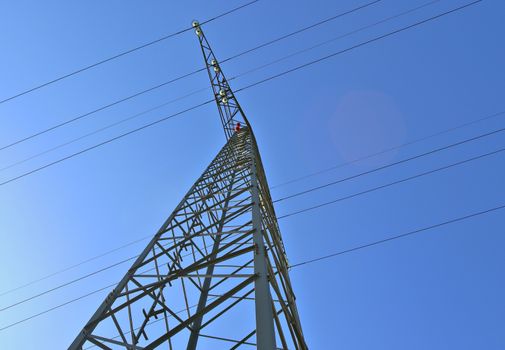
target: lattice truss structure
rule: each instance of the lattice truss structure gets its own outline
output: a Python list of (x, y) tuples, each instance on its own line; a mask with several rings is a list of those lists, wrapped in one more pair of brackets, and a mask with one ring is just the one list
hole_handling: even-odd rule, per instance
[[(256, 347), (260, 349), (306, 349), (293, 291), (289, 277), (287, 259), (257, 145), (251, 128), (220, 69), (197, 22), (195, 28), (203, 50), (212, 84), (218, 85), (214, 90), (227, 142), (159, 230), (116, 287), (106, 298), (68, 349), (86, 349), (92, 347), (104, 349), (231, 349)], [(240, 120), (245, 125), (236, 131), (230, 126)]]

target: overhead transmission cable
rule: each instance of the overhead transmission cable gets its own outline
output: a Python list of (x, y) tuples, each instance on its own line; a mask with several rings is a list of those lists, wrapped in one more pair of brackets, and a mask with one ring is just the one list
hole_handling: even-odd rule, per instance
[[(331, 170), (369, 158), (385, 152), (423, 141), (439, 135), (465, 127), (490, 118), (505, 114), (505, 111), (502, 111), (465, 123), (428, 135), (422, 137), (379, 152), (373, 153), (363, 157), (329, 168), (285, 182), (283, 183), (286, 184), (293, 182)], [(0, 293), (0, 297), (13, 292), (49, 278), (98, 259), (104, 256), (109, 255), (117, 251), (143, 241), (152, 237), (152, 235), (147, 235), (136, 240), (127, 243), (119, 247), (109, 250), (85, 260), (49, 274), (19, 286)], [(281, 184), (276, 186), (281, 186)]]
[(456, 12), (483, 1), (484, 0), (477, 0), (472, 2), (471, 2), (436, 15), (401, 28), (376, 37), (347, 48), (319, 58), (315, 60), (306, 63), (287, 70), (251, 84), (235, 91), (238, 92), (280, 77), (326, 60), (355, 49), (372, 43), (407, 30), (442, 17), (449, 14)]
[[(303, 261), (290, 265), (289, 269), (296, 268), (305, 265), (336, 257), (342, 255), (361, 250), (382, 244), (410, 236), (416, 235), (420, 233), (438, 228), (452, 224), (497, 211), (505, 209), (505, 205), (499, 206), (473, 213), (463, 216), (448, 220), (435, 224), (392, 236), (365, 244), (342, 250), (326, 255)], [(161, 321), (162, 319), (152, 320), (150, 324)], [(186, 308), (177, 313), (176, 314), (186, 311)], [(196, 304), (189, 308), (193, 308), (197, 306)], [(211, 300), (218, 297), (220, 296), (214, 296)], [(94, 347), (95, 346), (91, 346), (86, 349)]]
[(323, 207), (352, 198), (366, 194), (412, 180), (454, 167), (487, 157), (498, 154), (505, 151), (505, 148), (500, 148), (500, 149), (493, 151), (469, 158), (434, 169), (398, 180), (372, 188), (356, 193), (342, 197), (329, 201), (313, 206), (309, 207), (286, 214), (282, 215), (277, 218), (278, 220), (295, 215), (306, 212)]
[[(341, 251), (335, 253), (304, 261), (290, 266), (291, 269), (314, 262), (359, 250), (409, 236), (425, 231), (459, 222), (500, 210), (505, 208), (505, 205), (501, 205), (482, 211), (476, 212), (425, 227), (387, 238), (382, 240), (376, 241), (363, 245)], [(0, 332), (55, 310), (100, 292), (116, 286), (116, 282), (105, 287), (95, 290), (45, 310), (20, 320), (6, 325), (0, 328)]]
[(383, 19), (339, 35), (333, 37), (324, 41), (303, 49), (299, 50), (287, 55), (281, 57), (272, 61), (253, 68), (244, 72), (243, 74), (248, 74), (259, 70), (293, 57), (301, 54), (315, 49), (336, 41), (352, 35), (365, 30), (375, 27), (379, 25), (406, 15), (426, 7), (432, 5), (441, 1), (442, 0), (433, 0), (420, 5), (387, 17)]
[(477, 136), (460, 141), (425, 152), (406, 158), (381, 166), (353, 175), (340, 179), (318, 186), (286, 196), (280, 198), (273, 201), (274, 203), (279, 202), (306, 194), (341, 183), (349, 180), (358, 178), (362, 176), (370, 174), (398, 165), (446, 150), (464, 144), (490, 136), (495, 135), (504, 131), (505, 131), (505, 128), (502, 128), (495, 130), (478, 135)]
[[(172, 103), (176, 102), (204, 91), (210, 89), (210, 87), (206, 87), (201, 89), (196, 90), (189, 93), (148, 109), (135, 114), (131, 116), (97, 129), (82, 136), (70, 140), (33, 155), (0, 168), (0, 172), (21, 164), (33, 159), (49, 153), (68, 145), (97, 134), (103, 131), (124, 123), (158, 109)], [(358, 32), (375, 26), (381, 24), (390, 20), (395, 19), (440, 1), (441, 0), (434, 0), (394, 15), (373, 23), (346, 33), (312, 46), (292, 53), (274, 60), (268, 63), (258, 66), (236, 75), (228, 79), (230, 81), (234, 80), (287, 59), (316, 48)], [(276, 185), (271, 188), (277, 187)]]
[(130, 116), (104, 126), (78, 137), (69, 140), (42, 151), (0, 168), (0, 172), (1, 172), (39, 157), (74, 143), (92, 136), (104, 131), (112, 128), (144, 115), (155, 110), (157, 110), (168, 105), (181, 100), (198, 93), (210, 89), (210, 87), (206, 87), (201, 89), (195, 90), (189, 93), (170, 100), (163, 103), (147, 109)]
[[(89, 273), (54, 287), (38, 293), (29, 297), (19, 301), (0, 308), (0, 312), (2, 312), (35, 299), (56, 291), (63, 288), (103, 272), (111, 269), (115, 267), (138, 258), (141, 254), (137, 254), (137, 255), (129, 257)], [(189, 253), (180, 256), (182, 258), (192, 256), (193, 253)], [(143, 273), (147, 273), (152, 271), (157, 268), (153, 268), (142, 272)], [(161, 245), (163, 247), (167, 247), (170, 243), (166, 243)], [(210, 248), (205, 244), (202, 246), (205, 248)], [(227, 241), (226, 238), (222, 240), (223, 243)], [(148, 238), (152, 238), (151, 234)]]
[(504, 209), (505, 205), (501, 205), (489, 209), (473, 213), (435, 224), (393, 236), (351, 248), (339, 251), (334, 253), (304, 261), (294, 264), (290, 265), (290, 268), (294, 268), (308, 264), (335, 257), (341, 255), (353, 252), (399, 239), (414, 235), (419, 233), (455, 223), (486, 214), (500, 210)]
[(395, 150), (421, 142), (447, 133), (487, 120), (500, 116), (505, 115), (505, 110), (504, 110), (461, 124), (448, 128), (432, 134), (428, 135), (382, 150), (360, 157), (315, 172), (300, 176), (295, 178), (270, 187), (270, 189), (278, 188), (290, 184), (337, 169), (349, 165), (381, 155), (391, 151)]
[(178, 112), (167, 116), (127, 132), (106, 140), (97, 144), (54, 161), (9, 179), (0, 183), (0, 186), (4, 185), (37, 172), (44, 169), (80, 155), (97, 148), (132, 134), (167, 120), (196, 109), (215, 101), (211, 99)]
[[(308, 67), (352, 50), (402, 32), (433, 20), (438, 19), (444, 16), (478, 3), (483, 0), (477, 0), (417, 22), (415, 23), (387, 33), (360, 43), (343, 50), (341, 50), (314, 60), (279, 73), (245, 86), (234, 91), (237, 93), (278, 78), (291, 73)], [(0, 182), (0, 186), (7, 184), (69, 159), (94, 149), (155, 125), (172, 118), (196, 109), (215, 101), (211, 99), (171, 115), (162, 118), (102, 142), (67, 156), (34, 169), (4, 181)]]
[(274, 39), (250, 49), (244, 51), (227, 58), (220, 62), (223, 63), (229, 61), (244, 55), (265, 47), (288, 38), (319, 26), (344, 16), (363, 9), (382, 1), (383, 0), (375, 0), (359, 6), (350, 10), (338, 14), (300, 29)]
[[(166, 86), (206, 70), (206, 68), (204, 67), (182, 75), (133, 94), (110, 103), (75, 117), (59, 123), (35, 133), (31, 134), (27, 136), (0, 147), (0, 151), (4, 150), (59, 128), (87, 117), (96, 113), (132, 99), (165, 86)], [(375, 0), (373, 1), (342, 13), (335, 15), (328, 19), (323, 20), (314, 24), (278, 38), (252, 48), (221, 61), (224, 62), (229, 61), (247, 53), (247, 54), (277, 42), (291, 36), (313, 28), (345, 15), (359, 10), (383, 0)]]
[[(306, 208), (289, 214), (283, 215), (278, 217), (278, 220), (291, 216), (339, 202), (366, 194), (395, 185), (415, 179), (457, 166), (467, 163), (505, 151), (505, 147), (498, 150), (486, 153), (438, 168), (418, 174), (392, 182), (356, 193), (342, 197), (311, 207)], [(4, 311), (11, 308), (47, 294), (85, 279), (137, 258), (137, 255), (122, 260), (90, 273), (42, 292), (4, 307), (0, 308), (0, 312)], [(473, 141), (486, 136), (489, 136), (498, 132), (497, 130), (496, 132), (483, 135), (466, 140), (432, 151), (424, 153), (423, 155), (432, 154), (441, 150), (463, 144), (467, 142)], [(304, 194), (308, 191), (303, 191), (285, 198), (292, 198), (299, 194)], [(355, 177), (350, 177), (339, 182), (342, 182)], [(395, 165), (401, 164), (401, 162), (397, 162)], [(411, 159), (419, 158), (418, 156)]]
[(0, 296), (3, 296), (32, 285), (36, 283), (47, 279), (54, 276), (70, 270), (83, 265), (90, 262), (111, 254), (115, 252), (135, 244), (146, 240), (147, 239), (152, 238), (152, 234), (145, 236), (112, 249), (82, 261), (44, 276), (19, 286), (5, 291), (0, 294)]
[[(83, 264), (109, 254), (125, 247), (141, 241), (149, 237), (145, 237), (145, 238), (128, 243), (123, 246), (106, 252), (71, 266), (65, 269), (61, 270), (49, 275), (43, 277), (37, 280), (30, 282), (29, 283), (7, 291), (0, 294), (0, 296), (6, 294), (24, 287), (66, 271), (75, 267), (80, 266)], [(405, 145), (410, 144), (421, 141), (425, 139), (433, 137), (437, 135), (451, 131), (461, 127), (475, 123), (482, 120), (490, 118), (503, 113), (504, 112), (500, 112), (493, 115), (489, 116), (457, 126), (453, 128), (447, 129), (435, 134), (429, 135), (423, 138), (415, 140), (403, 145), (397, 146), (398, 147), (402, 147)], [(59, 162), (70, 157), (66, 157), (57, 162)], [(77, 153), (79, 154), (87, 150), (82, 151)], [(50, 166), (51, 165), (47, 165), (43, 168)], [(386, 151), (382, 151), (378, 153), (382, 153)], [(92, 148), (98, 147), (97, 145)], [(370, 155), (369, 157), (374, 155)], [(41, 170), (40, 168), (37, 170)], [(33, 173), (33, 171), (29, 173)]]
[[(33, 87), (11, 96), (0, 100), (0, 104), (1, 104), (45, 87), (83, 72), (126, 55), (145, 48), (171, 38), (194, 29), (190, 26), (146, 43), (119, 53), (113, 56), (83, 67), (71, 72), (63, 75), (41, 84)], [(204, 25), (230, 14), (255, 3), (260, 0), (254, 0), (249, 2), (201, 22), (201, 25)]]
[[(482, 155), (465, 160), (460, 162), (454, 163), (451, 165), (440, 168), (405, 179), (395, 182), (395, 184), (401, 182), (407, 181), (407, 179), (411, 179), (426, 175), (433, 172), (441, 170), (446, 169), (453, 166), (465, 163), (469, 161), (479, 159), (485, 156), (496, 154), (499, 152), (505, 151), (505, 148), (499, 150)], [(81, 299), (85, 297), (83, 296), (79, 298), (69, 302), (65, 303), (46, 311), (32, 316), (28, 318), (2, 328), (0, 328), (0, 331), (11, 327), (15, 325), (33, 318), (62, 306)], [(285, 218), (291, 216), (296, 215), (309, 210), (313, 210), (332, 203), (334, 203), (337, 201), (330, 201), (332, 202), (327, 202), (320, 205), (308, 208), (279, 217), (279, 219)], [(500, 206), (502, 207), (493, 208), (486, 211), (470, 215), (465, 218), (472, 217), (486, 213), (495, 210), (501, 209), (505, 207), (505, 206)], [(312, 262), (319, 261), (316, 259), (312, 259), (311, 261), (307, 261), (299, 264), (293, 265), (292, 267), (298, 266)], [(319, 258), (317, 259), (324, 259), (328, 258), (337, 254), (344, 254), (341, 252), (332, 255)], [(482, 1), (483, 0), (479, 0), (461, 7), (459, 8), (463, 8), (475, 3)], [(334, 56), (336, 54), (332, 54), (334, 55), (327, 56), (320, 59), (318, 61)], [(286, 74), (294, 70), (290, 70), (280, 74), (282, 75)], [(88, 293), (86, 296), (96, 293), (98, 291), (94, 291), (96, 292)], [(257, 85), (261, 82), (248, 86), (249, 87)], [(365, 192), (361, 192), (361, 194), (371, 192), (369, 190)], [(399, 238), (404, 236), (396, 236), (396, 238), (391, 238), (394, 239)], [(273, 77), (263, 81), (267, 81), (273, 79)], [(437, 228), (441, 224), (432, 226)], [(380, 187), (383, 188), (390, 185), (385, 185)], [(427, 21), (427, 20), (419, 22), (419, 24)], [(111, 287), (109, 286), (100, 290), (106, 289)], [(404, 30), (413, 26), (405, 27), (406, 28), (402, 30)], [(440, 15), (433, 17), (437, 19)], [(450, 11), (446, 13), (454, 12), (455, 10)], [(372, 42), (379, 39), (372, 39)], [(309, 65), (307, 64), (296, 69)], [(371, 245), (378, 244), (380, 243), (374, 243)], [(462, 218), (457, 221), (463, 220)], [(242, 88), (243, 91), (246, 88)], [(452, 220), (453, 223), (456, 220)], [(383, 240), (384, 242), (389, 240)], [(366, 246), (360, 246), (364, 248)], [(392, 32), (397, 33), (398, 31)], [(281, 76), (278, 75), (274, 77)], [(210, 102), (205, 102), (206, 104)], [(379, 188), (374, 188), (374, 190)], [(413, 234), (412, 232), (408, 234)], [(361, 46), (364, 44), (360, 44), (362, 45), (358, 45)], [(386, 36), (392, 35), (390, 34)], [(201, 105), (196, 105), (199, 106)], [(341, 200), (343, 199), (338, 199)], [(362, 248), (357, 248), (360, 249)], [(352, 251), (354, 250), (349, 250)]]
[(59, 123), (40, 131), (25, 137), (17, 140), (11, 143), (4, 146), (0, 147), (0, 151), (10, 148), (16, 145), (24, 142), (59, 128), (74, 122), (82, 119), (116, 105), (139, 96), (159, 88), (175, 82), (205, 70), (205, 68), (201, 68), (201, 69), (182, 75), (170, 80), (147, 89), (134, 94), (100, 107), (96, 109)]

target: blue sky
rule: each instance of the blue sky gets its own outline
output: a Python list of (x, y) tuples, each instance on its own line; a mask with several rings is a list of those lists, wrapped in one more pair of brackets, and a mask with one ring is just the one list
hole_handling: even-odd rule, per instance
[[(255, 130), (269, 183), (274, 185), (504, 110), (505, 60), (503, 2), (488, 0), (430, 23), (346, 53), (329, 60), (239, 93), (238, 97)], [(505, 214), (497, 212), (410, 237), (294, 269), (291, 274), (306, 339), (311, 349), (503, 349), (505, 342), (503, 256)], [(156, 231), (224, 142), (216, 107), (209, 105), (19, 180), (0, 187), (0, 293)], [(240, 4), (199, 1), (184, 3), (118, 1), (13, 1), (0, 4), (0, 99), (189, 25), (194, 18), (203, 20)], [(290, 261), (295, 263), (503, 204), (504, 154), (498, 154), (438, 173), (279, 221)], [(2, 146), (37, 131), (203, 66), (197, 39), (191, 31), (14, 100), (0, 105), (0, 139)], [(351, 1), (261, 2), (209, 24), (204, 29), (219, 60), (366, 2)], [(207, 74), (200, 74), (119, 105), (41, 137), (0, 152), (0, 168), (176, 97), (208, 86)], [(505, 135), (499, 134), (275, 205), (278, 216), (504, 147)], [(228, 77), (427, 2), (385, 0), (367, 8), (222, 65)], [(106, 290), (1, 332), (0, 345), (6, 349), (65, 349), (106, 294)], [(274, 199), (505, 126), (503, 117), (497, 117), (289, 185), (273, 188)], [(415, 12), (231, 81), (234, 89), (465, 3), (461, 1), (442, 0)], [(209, 89), (99, 134), (0, 173), (0, 182), (126, 131), (211, 98)], [(0, 327), (117, 281), (128, 268), (124, 265), (1, 313)], [(0, 298), (1, 307), (141, 251), (142, 242)]]

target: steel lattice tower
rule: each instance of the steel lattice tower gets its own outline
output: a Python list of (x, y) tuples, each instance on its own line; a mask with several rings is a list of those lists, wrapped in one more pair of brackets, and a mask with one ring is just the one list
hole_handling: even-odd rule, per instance
[[(251, 127), (226, 79), (198, 22), (193, 23), (202, 50), (227, 142), (145, 248), (119, 283), (102, 303), (69, 347), (73, 350), (94, 347), (105, 349), (194, 349), (257, 348), (262, 350), (281, 349), (307, 349), (288, 272), (288, 262), (256, 141)], [(237, 123), (243, 126), (236, 131)]]

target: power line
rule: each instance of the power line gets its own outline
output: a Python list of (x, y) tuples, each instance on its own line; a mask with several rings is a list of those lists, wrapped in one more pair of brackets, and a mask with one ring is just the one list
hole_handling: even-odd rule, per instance
[(182, 75), (170, 80), (147, 89), (139, 92), (98, 108), (62, 122), (40, 131), (13, 142), (4, 146), (0, 147), (0, 151), (1, 151), (44, 134), (74, 122), (82, 119), (116, 105), (139, 96), (152, 91), (159, 88), (170, 84), (205, 70), (205, 68), (201, 68), (192, 72)]
[[(487, 153), (435, 169), (412, 176), (370, 189), (340, 198), (311, 207), (303, 209), (287, 215), (279, 216), (278, 220), (305, 212), (311, 210), (316, 209), (338, 202), (349, 199), (381, 189), (388, 187), (437, 172), (489, 156), (497, 154), (505, 150), (504, 148)], [(107, 266), (103, 268), (90, 273), (40, 293), (9, 305), (0, 309), (0, 312), (34, 299), (82, 280), (119, 265), (136, 258), (138, 256), (133, 256)], [(458, 143), (462, 144), (463, 142)]]
[(4, 185), (37, 172), (82, 154), (107, 144), (132, 134), (167, 120), (196, 109), (215, 101), (211, 99), (181, 111), (162, 118), (155, 121), (114, 137), (105, 141), (99, 143), (87, 148), (44, 165), (7, 180), (0, 183), (0, 186)]
[[(107, 289), (112, 287), (117, 284), (112, 284), (102, 288), (92, 291), (84, 295), (78, 297), (71, 300), (55, 306), (19, 321), (2, 328), (0, 328), (0, 331), (10, 328), (18, 324), (29, 320), (60, 308), (69, 304), (83, 299), (87, 297)], [(50, 290), (46, 291), (30, 298), (23, 300), (15, 304), (10, 305), (0, 310), (3, 311), (15, 306), (36, 298), (42, 295), (47, 294), (57, 289), (63, 288), (66, 285), (62, 285)], [(104, 268), (104, 270), (117, 265), (133, 259), (139, 257), (137, 255), (119, 263), (117, 263), (108, 267)], [(146, 273), (154, 270), (157, 268), (152, 268), (141, 273)], [(193, 253), (189, 253), (181, 256), (184, 257), (192, 256)], [(67, 285), (76, 282), (77, 280), (67, 283)], [(83, 278), (79, 279), (82, 280)]]
[(92, 131), (88, 133), (78, 137), (72, 139), (40, 152), (23, 159), (10, 164), (4, 167), (0, 168), (0, 172), (11, 168), (59, 149), (76, 142), (97, 134), (101, 132), (109, 129), (121, 124), (139, 117), (153, 111), (196, 94), (203, 91), (210, 89), (210, 87), (206, 87), (201, 89), (195, 90), (185, 95), (180, 96), (163, 103), (142, 111), (133, 115)]
[(109, 285), (100, 289), (95, 290), (63, 303), (50, 308), (38, 313), (32, 315), (28, 317), (0, 328), (0, 331), (3, 331), (7, 329), (35, 318), (48, 313), (57, 309), (83, 299), (90, 296), (115, 286), (117, 284), (115, 283), (110, 285)]
[[(136, 240), (138, 241), (131, 242), (121, 247), (111, 250), (87, 260), (71, 266), (65, 269), (56, 272), (26, 284), (7, 291), (0, 294), (1, 296), (14, 291), (25, 287), (31, 285), (35, 283), (66, 271), (73, 268), (80, 266), (90, 261), (95, 260), (105, 255), (109, 254), (132, 244), (139, 242), (141, 240)], [(421, 141), (435, 136), (444, 133), (454, 130), (458, 128), (472, 124), (495, 116), (504, 113), (500, 112), (493, 115), (489, 116), (457, 126), (453, 128), (447, 129), (438, 133), (427, 136), (396, 147), (395, 148), (403, 147), (403, 146)], [(95, 148), (105, 143), (101, 143), (83, 151), (74, 154), (47, 165), (24, 174), (17, 178), (25, 176), (52, 165), (82, 153), (86, 152), (88, 150)], [(163, 119), (164, 120), (175, 116), (174, 114)], [(386, 151), (381, 151), (381, 152), (374, 154), (375, 155)], [(9, 182), (14, 180), (12, 178)], [(120, 135), (118, 138), (123, 136)], [(183, 113), (184, 111), (179, 113)], [(136, 132), (135, 131), (129, 133)], [(208, 103), (209, 101), (205, 102)]]
[(132, 245), (140, 242), (152, 237), (152, 235), (148, 235), (141, 238), (127, 243), (119, 247), (115, 248), (82, 261), (47, 275), (14, 288), (8, 290), (1, 293), (0, 296), (3, 296), (39, 282), (77, 267), (81, 266), (87, 263), (98, 259), (102, 257), (125, 248)]
[(362, 157), (356, 158), (350, 161), (346, 162), (324, 169), (311, 173), (278, 184), (271, 187), (271, 189), (277, 188), (303, 180), (317, 175), (349, 165), (395, 150), (411, 145), (457, 130), (465, 127), (471, 125), (490, 119), (500, 116), (504, 116), (505, 111), (502, 111), (480, 118), (455, 126), (442, 130), (438, 132), (415, 139), (383, 150), (366, 155)]
[(220, 62), (223, 63), (254, 51), (285, 39), (290, 37), (301, 33), (318, 26), (329, 22), (344, 16), (363, 9), (370, 6), (382, 1), (383, 0), (375, 0), (368, 3), (364, 4), (352, 9), (342, 13), (332, 16), (328, 18), (305, 27), (272, 40), (248, 50), (242, 52), (232, 56)]
[[(112, 286), (108, 286), (104, 288), (87, 294), (86, 295), (65, 303), (45, 311), (29, 317), (29, 318), (23, 320), (7, 326), (3, 328), (0, 328), (0, 331), (6, 329), (15, 325), (33, 318), (65, 305), (67, 305), (72, 302), (75, 301), (82, 299), (82, 298), (111, 287)], [(448, 167), (456, 165), (457, 164), (461, 164), (468, 161), (478, 159), (483, 157), (484, 156), (498, 153), (505, 150), (505, 148), (500, 150), (492, 152), (487, 154), (472, 158), (470, 160), (466, 160), (462, 162), (456, 163), (452, 165), (448, 166)], [(466, 218), (482, 214), (505, 207), (505, 206), (504, 206), (497, 208), (488, 210), (488, 211), (470, 215)], [(298, 264), (294, 265), (293, 267), (302, 265), (317, 261), (318, 260), (316, 259), (312, 259), (312, 261), (308, 261)], [(298, 211), (298, 212), (290, 214), (284, 216), (279, 218), (280, 219), (289, 216), (295, 215), (300, 213), (303, 211)], [(400, 238), (400, 236), (396, 236), (395, 238), (390, 238), (382, 241), (385, 241), (383, 242), (390, 240), (398, 238)], [(326, 256), (317, 259), (321, 259), (326, 259), (330, 257), (330, 256)], [(435, 225), (432, 227), (437, 227), (442, 225), (444, 224), (437, 224), (439, 225)], [(308, 208), (308, 210), (316, 209), (313, 206), (312, 208)], [(320, 205), (319, 207), (329, 204), (330, 203), (325, 203), (327, 204)], [(437, 170), (436, 171), (443, 169), (446, 169), (447, 167), (445, 167)], [(413, 234), (413, 232), (409, 232), (408, 234)], [(379, 243), (372, 243), (374, 244), (370, 244), (370, 245), (377, 244)], [(338, 253), (336, 253), (331, 256), (334, 256)], [(209, 103), (210, 101), (209, 102), (205, 102), (205, 104)], [(401, 236), (403, 236), (408, 235), (406, 234), (405, 234)], [(461, 218), (457, 221), (462, 220)], [(343, 253), (339, 253), (337, 254), (341, 254)], [(401, 180), (404, 181), (406, 180)]]
[[(463, 221), (476, 217), (494, 212), (505, 208), (505, 205), (502, 205), (478, 212), (475, 212), (467, 215), (442, 222), (397, 235), (358, 246), (315, 258), (291, 265), (288, 267), (291, 269), (323, 260), (353, 252), (399, 239), (414, 235), (426, 231)], [(152, 321), (152, 323), (161, 321), (161, 319)], [(191, 308), (196, 306), (196, 304), (191, 307)], [(179, 312), (185, 311), (185, 309), (181, 311)]]
[[(189, 77), (206, 70), (206, 68), (201, 68), (182, 75), (157, 85), (151, 87), (115, 101), (113, 102), (67, 120), (40, 131), (32, 134), (0, 147), (0, 151), (1, 151), (47, 133), (64, 126), (90, 116), (94, 114), (114, 106), (132, 99), (160, 88), (174, 83), (181, 80)], [(337, 15), (321, 21), (309, 26), (288, 34), (252, 48), (221, 61), (224, 62), (229, 61), (267, 46), (291, 36), (313, 28), (345, 15), (364, 8), (381, 0), (374, 0), (374, 1)]]
[[(348, 48), (309, 62), (253, 83), (234, 91), (237, 93), (264, 83), (323, 61), (365, 45), (388, 37), (406, 30), (439, 18), (465, 8), (482, 1), (483, 0), (477, 0), (467, 4), (442, 13), (429, 18), (401, 28), (380, 36), (374, 38)], [(64, 161), (124, 137), (142, 130), (166, 120), (185, 113), (203, 106), (214, 101), (215, 100), (209, 100), (179, 112), (150, 123), (90, 147), (32, 170), (12, 178), (0, 183), (0, 186), (4, 185)]]
[(352, 50), (385, 38), (434, 20), (476, 4), (481, 2), (484, 0), (477, 0), (439, 14), (420, 21), (416, 22), (415, 23), (390, 32), (350, 47), (333, 53), (320, 58), (298, 66), (256, 82), (236, 91), (237, 92), (263, 83), (280, 77), (293, 72), (307, 67)]
[[(413, 179), (446, 169), (501, 152), (505, 151), (505, 147), (501, 149), (458, 162), (436, 169), (384, 185), (377, 187), (335, 200), (311, 207), (278, 217), (279, 220), (288, 217), (300, 214), (307, 211), (317, 209), (330, 204), (357, 196)], [(441, 226), (485, 213), (505, 207), (505, 205), (497, 208), (474, 214), (459, 219), (455, 219), (445, 223), (433, 225), (428, 228), (421, 229), (397, 236), (392, 237), (365, 245), (350, 249), (343, 252), (338, 252), (330, 255), (293, 265), (290, 267), (294, 267), (329, 258), (333, 256), (344, 254), (344, 252), (349, 252), (386, 242), (391, 240), (400, 238), (429, 229)], [(93, 294), (94, 294), (112, 286), (108, 286), (72, 300), (17, 322), (2, 328), (0, 328), (0, 331), (11, 327), (20, 323), (41, 315)], [(70, 282), (60, 286), (4, 308), (0, 311), (2, 311), (58, 289), (75, 282)], [(132, 257), (110, 266), (115, 266), (126, 261), (131, 260), (136, 257)], [(77, 281), (87, 277), (83, 277), (76, 280)], [(92, 275), (93, 275), (99, 272), (93, 272)]]
[[(460, 217), (456, 218), (432, 225), (380, 240), (375, 241), (370, 243), (339, 251), (331, 254), (304, 261), (291, 265), (290, 268), (291, 269), (323, 260), (329, 259), (338, 256), (357, 251), (367, 248), (410, 236), (426, 231), (470, 219), (479, 216), (503, 209), (505, 208), (505, 204), (500, 206), (495, 207), (482, 211), (473, 213)], [(0, 330), (1, 331), (49, 312), (99, 292), (116, 285), (113, 284), (82, 296), (39, 313), (31, 316), (23, 320), (13, 323), (2, 328)], [(186, 309), (179, 311), (178, 313), (185, 311)], [(195, 305), (191, 307), (197, 306)]]
[[(495, 113), (472, 121), (437, 132), (408, 142), (383, 151), (377, 152), (355, 160), (332, 167), (301, 177), (296, 178), (278, 185), (277, 187), (290, 183), (331, 170), (362, 160), (366, 159), (385, 152), (423, 141), (442, 134), (467, 126), (504, 114), (505, 110), (501, 112)], [(72, 269), (83, 265), (89, 262), (93, 261), (127, 247), (145, 240), (152, 237), (148, 235), (136, 240), (132, 241), (121, 246), (110, 250), (70, 266), (61, 270), (56, 271), (50, 274), (46, 275), (27, 283), (1, 293), (0, 296), (8, 294), (39, 282)]]
[(384, 239), (375, 241), (370, 243), (340, 251), (327, 255), (304, 261), (291, 265), (290, 268), (293, 268), (312, 263), (331, 258), (341, 255), (356, 251), (378, 245), (395, 240), (420, 233), (425, 231), (455, 223), (503, 209), (505, 208), (505, 204), (500, 206), (494, 207), (489, 209), (478, 212), (473, 213), (460, 217), (449, 220), (429, 226), (418, 229), (394, 236), (389, 237)]
[(273, 201), (274, 203), (286, 200), (331, 186), (337, 184), (366, 175), (382, 170), (401, 164), (430, 155), (467, 143), (500, 133), (501, 132), (505, 131), (505, 127), (482, 134), (460, 141), (432, 150), (394, 162), (360, 173), (344, 178), (327, 183), (323, 185), (318, 186), (299, 192), (283, 197)]
[[(357, 29), (338, 36), (315, 45), (290, 54), (277, 59), (265, 64), (253, 68), (228, 79), (230, 81), (252, 73), (299, 54), (312, 50), (333, 41), (337, 40), (383, 23), (400, 17), (438, 2), (441, 0), (434, 0), (410, 9)], [(146, 110), (124, 119), (118, 121), (79, 137), (75, 138), (51, 148), (13, 163), (2, 168), (0, 168), (0, 172), (8, 169), (48, 153), (96, 134), (100, 132), (118, 125), (160, 108), (169, 104), (183, 99), (205, 90), (210, 89), (210, 87), (206, 87), (192, 92)], [(269, 44), (280, 40), (279, 38), (269, 42)], [(282, 185), (283, 184), (271, 187), (271, 189)], [(294, 179), (289, 182), (294, 182), (298, 179)], [(267, 45), (265, 44), (259, 46), (262, 47)], [(294, 32), (287, 36), (293, 35)], [(343, 16), (341, 14), (337, 16)], [(350, 11), (355, 11), (355, 9)], [(320, 171), (324, 172), (325, 170)]]
[(417, 6), (375, 22), (358, 28), (354, 30), (339, 35), (314, 45), (281, 57), (275, 60), (251, 69), (244, 73), (251, 73), (258, 70), (262, 69), (287, 59), (312, 50), (330, 43), (357, 33), (370, 28), (377, 26), (381, 24), (389, 21), (398, 18), (439, 2), (442, 0), (433, 0), (428, 2), (421, 5)]
[(138, 255), (123, 260), (90, 273), (70, 281), (44, 291), (27, 298), (11, 304), (7, 306), (0, 308), (0, 312), (2, 312), (9, 309), (22, 304), (40, 297), (75, 283), (110, 269), (132, 260), (139, 256)]
[[(311, 263), (325, 259), (359, 250), (376, 245), (377, 245), (418, 233), (439, 227), (462, 221), (485, 214), (505, 208), (505, 204), (497, 207), (474, 213), (443, 222), (395, 236), (384, 239), (341, 251), (328, 255), (309, 260), (304, 261), (290, 266), (290, 268), (294, 268)], [(0, 328), (0, 332), (27, 321), (65, 306), (112, 287), (117, 284), (112, 284), (105, 287), (95, 290), (43, 311), (23, 319)]]
[[(157, 39), (125, 51), (110, 57), (81, 68), (67, 74), (58, 77), (54, 79), (41, 84), (4, 99), (0, 101), (1, 104), (27, 94), (45, 87), (65, 79), (101, 65), (126, 55), (168, 39), (184, 33), (193, 29), (192, 27), (188, 27), (161, 37)], [(255, 3), (260, 0), (254, 0), (243, 5), (237, 7), (213, 17), (202, 22), (201, 25), (206, 24), (232, 13)]]
[(467, 163), (486, 157), (500, 153), (505, 151), (505, 147), (497, 150), (483, 154), (457, 162), (438, 168), (418, 174), (408, 177), (392, 182), (350, 195), (342, 197), (326, 202), (283, 215), (278, 217), (279, 220), (288, 217), (323, 207), (332, 204), (345, 200), (356, 197), (361, 195), (370, 193), (381, 189), (389, 187), (418, 178), (438, 172), (444, 170)]
[[(109, 265), (69, 281), (52, 288), (46, 290), (14, 303), (8, 305), (4, 307), (0, 308), (0, 312), (7, 310), (35, 299), (78, 282), (108, 270), (117, 266), (121, 265), (134, 259), (138, 258), (139, 255), (135, 255)], [(189, 254), (182, 255), (181, 258), (187, 257), (192, 255), (192, 253), (187, 253)], [(142, 273), (145, 273), (152, 271), (154, 269), (150, 269)], [(169, 244), (167, 243), (161, 246), (165, 247)], [(227, 240), (223, 239), (222, 241), (223, 243)], [(205, 245), (203, 246), (206, 248), (209, 246)], [(148, 238), (152, 238), (151, 234)], [(140, 239), (144, 241), (144, 238)]]

